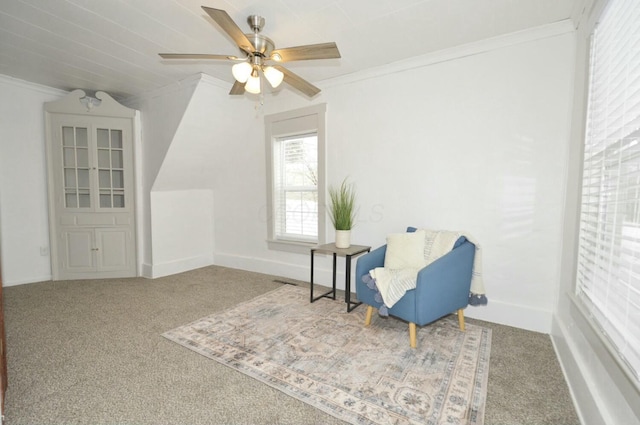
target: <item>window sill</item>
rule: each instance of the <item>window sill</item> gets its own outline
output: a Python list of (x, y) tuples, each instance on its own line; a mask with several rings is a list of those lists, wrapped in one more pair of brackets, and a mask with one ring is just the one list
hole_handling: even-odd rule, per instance
[(268, 248), (271, 250), (275, 250), (303, 254), (310, 254), (310, 250), (319, 244), (316, 242), (304, 242), (296, 241), (276, 240), (268, 239), (267, 242)]
[(635, 397), (640, 396), (640, 382), (634, 372), (617, 353), (617, 348), (611, 343), (599, 324), (592, 318), (590, 313), (576, 294), (569, 292), (567, 294), (571, 302), (572, 317), (576, 325), (580, 330), (599, 359), (603, 366), (614, 380), (619, 383), (624, 382), (626, 390), (622, 392), (630, 403), (633, 405), (635, 399), (629, 399), (630, 394), (635, 391)]

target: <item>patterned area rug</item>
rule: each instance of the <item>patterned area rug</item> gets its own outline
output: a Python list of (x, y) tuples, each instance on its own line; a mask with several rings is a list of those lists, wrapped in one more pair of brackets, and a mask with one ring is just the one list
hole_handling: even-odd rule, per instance
[(483, 424), (492, 330), (467, 323), (465, 333), (458, 329), (457, 316), (452, 315), (418, 329), (416, 350), (409, 347), (408, 325), (400, 319), (375, 317), (369, 327), (363, 326), (366, 307), (362, 306), (347, 314), (344, 301), (323, 299), (310, 304), (308, 289), (286, 285), (265, 295), (167, 332), (163, 336), (190, 349), (244, 373), (351, 424)]

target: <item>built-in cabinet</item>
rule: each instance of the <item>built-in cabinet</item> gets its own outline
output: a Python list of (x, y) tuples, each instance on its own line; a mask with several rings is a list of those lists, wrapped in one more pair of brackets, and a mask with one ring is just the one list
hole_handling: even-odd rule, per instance
[(136, 250), (134, 164), (133, 151), (134, 129), (137, 112), (118, 103), (104, 92), (97, 92), (95, 98), (89, 97), (81, 90), (76, 90), (60, 101), (45, 103), (47, 133), (47, 150), (52, 271), (54, 280), (136, 276), (137, 272)]

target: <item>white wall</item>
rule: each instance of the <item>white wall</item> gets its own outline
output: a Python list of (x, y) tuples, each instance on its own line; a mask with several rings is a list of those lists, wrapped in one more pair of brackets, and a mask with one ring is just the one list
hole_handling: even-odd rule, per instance
[[(136, 207), (138, 211), (138, 225), (143, 230), (138, 234), (143, 237), (138, 242), (141, 254), (139, 262), (143, 264), (143, 270), (147, 270), (152, 262), (151, 234), (150, 195), (151, 189), (164, 160), (165, 156), (171, 145), (172, 141), (200, 77), (196, 77), (177, 84), (169, 86), (140, 98), (129, 98), (123, 103), (127, 106), (141, 111), (141, 122), (142, 146), (140, 150), (141, 158), (136, 158), (136, 166), (140, 171), (142, 178), (138, 189), (142, 194), (137, 198), (141, 200)], [(152, 272), (147, 271), (147, 276)]]
[[(266, 98), (262, 109), (245, 97), (229, 97), (226, 85), (196, 79), (139, 100), (134, 99), (127, 105), (142, 110), (144, 263), (147, 276), (158, 276), (205, 264), (213, 249), (214, 263), (306, 280), (309, 273), (309, 256), (267, 250), (265, 159), (263, 115), (321, 102), (328, 103), (327, 171), (330, 184), (340, 182), (348, 174), (359, 187), (360, 217), (353, 236), (355, 243), (381, 245), (387, 233), (401, 231), (408, 225), (466, 230), (481, 242), (484, 253), (485, 280), (490, 301), (487, 307), (469, 309), (468, 315), (548, 333), (558, 290), (561, 224), (573, 42), (566, 29), (483, 43), (441, 62), (423, 58), (402, 66), (387, 66), (368, 74), (327, 82), (320, 97), (311, 101), (287, 90)], [(197, 253), (182, 244), (163, 245), (176, 238), (175, 227), (181, 228), (186, 219), (192, 221), (185, 234), (197, 235)], [(318, 261), (318, 278), (329, 283), (330, 261)], [(42, 181), (40, 214), (46, 226), (46, 184)], [(184, 202), (210, 211), (191, 214)], [(3, 240), (9, 238), (7, 219), (3, 213)], [(40, 240), (26, 245), (39, 256)], [(40, 104), (29, 113), (42, 119)], [(4, 244), (4, 257), (15, 238)], [(40, 146), (40, 162), (44, 165), (44, 149)], [(21, 273), (34, 269), (21, 265)], [(201, 191), (213, 190), (212, 196)]]
[(213, 264), (213, 248), (214, 244), (213, 235), (214, 224), (213, 217), (214, 205), (213, 194), (212, 190), (180, 190), (178, 191), (152, 191), (151, 196), (151, 206), (152, 216), (151, 223), (153, 248), (150, 273), (153, 278), (177, 273)]
[(552, 338), (576, 403), (577, 410), (585, 425), (608, 424), (640, 424), (640, 391), (624, 373), (600, 337), (569, 295), (574, 293), (576, 273), (580, 201), (587, 87), (589, 36), (597, 19), (607, 0), (589, 0), (578, 20), (580, 24), (576, 36), (576, 54), (574, 80), (574, 97), (572, 113), (572, 128), (569, 149), (564, 221), (561, 277), (558, 292), (559, 298), (553, 319)]
[[(139, 258), (146, 276), (156, 277), (213, 264), (213, 190), (216, 185), (224, 185), (239, 169), (226, 166), (235, 160), (225, 154), (225, 145), (238, 145), (257, 138), (257, 130), (238, 117), (252, 116), (253, 106), (242, 98), (228, 98), (230, 85), (205, 76), (199, 75), (140, 98), (126, 99), (127, 106), (142, 110), (142, 147), (136, 146), (136, 166), (142, 177), (137, 186), (139, 234)], [(3, 272), (4, 286), (52, 279), (49, 246), (44, 118), (43, 103), (61, 98), (67, 93), (0, 75), (0, 102), (3, 139), (0, 149), (0, 204)], [(213, 166), (218, 155), (226, 170), (233, 170), (231, 174), (225, 174)], [(175, 233), (181, 228), (181, 236)]]
[[(584, 424), (638, 424), (640, 396), (567, 295), (573, 293), (584, 113), (587, 39), (595, 15), (607, 0), (587, 0), (577, 36), (558, 26), (494, 40), (444, 54), (438, 54), (319, 84), (324, 92), (312, 102), (287, 90), (266, 98), (263, 108), (246, 96), (228, 97), (228, 87), (197, 77), (140, 99), (131, 99), (128, 106), (142, 110), (142, 184), (145, 261), (150, 276), (165, 275), (211, 263), (306, 280), (309, 274), (309, 256), (267, 250), (266, 197), (263, 115), (323, 102), (328, 103), (328, 182), (337, 184), (348, 174), (359, 186), (360, 217), (353, 236), (356, 243), (381, 245), (387, 233), (401, 231), (408, 225), (467, 230), (481, 242), (484, 253), (485, 280), (490, 302), (487, 307), (467, 309), (469, 316), (551, 333)], [(66, 93), (0, 75), (0, 229), (4, 285), (10, 285), (51, 279), (50, 259), (39, 251), (49, 245), (42, 103), (62, 97)], [(330, 261), (318, 261), (318, 277), (329, 283)], [(567, 122), (574, 122), (570, 137)]]
[[(483, 247), (485, 281), (490, 302), (487, 307), (467, 309), (470, 316), (549, 333), (559, 282), (562, 213), (574, 43), (570, 26), (530, 39), (520, 36), (515, 42), (486, 43), (461, 57), (390, 73), (381, 72), (366, 79), (344, 79), (326, 84), (320, 97), (310, 102), (300, 95), (283, 92), (265, 99), (264, 113), (278, 112), (318, 102), (328, 103), (327, 158), (329, 183), (338, 183), (347, 175), (357, 184), (361, 215), (353, 232), (353, 243), (380, 246), (388, 233), (402, 231), (407, 225), (469, 231)], [(237, 177), (231, 185), (216, 188), (216, 209), (216, 263), (221, 264), (308, 280), (308, 256), (270, 251), (266, 249), (264, 144), (260, 138), (252, 146), (240, 146), (228, 153), (252, 172)], [(318, 265), (328, 282), (329, 262)], [(232, 229), (248, 226), (238, 237)], [(263, 127), (261, 116), (251, 124)]]
[[(227, 146), (237, 146), (252, 138), (249, 134), (256, 131), (254, 127), (248, 127), (242, 117), (247, 116), (252, 109), (242, 98), (230, 98), (227, 93), (232, 86), (202, 74), (193, 78), (140, 99), (132, 99), (127, 102), (141, 109), (143, 125), (143, 157), (145, 205), (143, 217), (146, 224), (143, 240), (145, 251), (143, 275), (149, 277), (159, 277), (212, 264), (214, 240), (214, 188), (233, 179), (242, 168), (236, 158), (227, 155)], [(216, 164), (223, 164), (223, 170)], [(226, 164), (234, 164), (229, 169)]]
[(8, 286), (51, 279), (51, 266), (49, 252), (49, 238), (44, 117), (43, 106), (44, 102), (57, 100), (65, 95), (65, 92), (0, 75), (0, 211), (1, 221), (3, 285)]

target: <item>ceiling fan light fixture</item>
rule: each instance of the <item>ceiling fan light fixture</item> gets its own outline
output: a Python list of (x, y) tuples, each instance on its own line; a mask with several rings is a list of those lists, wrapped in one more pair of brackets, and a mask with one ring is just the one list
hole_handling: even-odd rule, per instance
[(269, 82), (272, 87), (276, 88), (282, 83), (284, 75), (281, 71), (271, 66), (266, 66), (263, 70), (264, 75)]
[[(238, 56), (214, 54), (164, 53), (158, 54), (164, 59), (186, 59), (201, 60), (205, 59), (238, 61), (232, 68), (232, 73), (235, 80), (229, 95), (241, 95), (246, 91), (257, 94), (261, 93), (262, 73), (273, 88), (279, 87), (280, 83), (286, 83), (311, 98), (319, 93), (320, 89), (296, 74), (283, 67), (279, 63), (305, 60), (328, 59), (339, 59), (341, 55), (335, 42), (302, 45), (276, 49), (274, 41), (260, 33), (265, 24), (265, 19), (257, 15), (250, 15), (247, 21), (253, 33), (245, 33), (234, 21), (225, 10), (202, 6), (206, 13), (236, 45), (243, 53)], [(264, 63), (268, 61), (273, 61), (277, 63), (269, 67)]]
[(254, 71), (250, 77), (248, 79), (245, 85), (245, 90), (250, 93), (257, 94), (259, 94), (261, 89), (260, 84), (260, 78), (257, 72), (258, 71)]
[(253, 70), (253, 66), (247, 62), (242, 62), (237, 64), (233, 65), (232, 69), (232, 73), (234, 77), (238, 82), (243, 83), (247, 82), (247, 81), (251, 75)]

